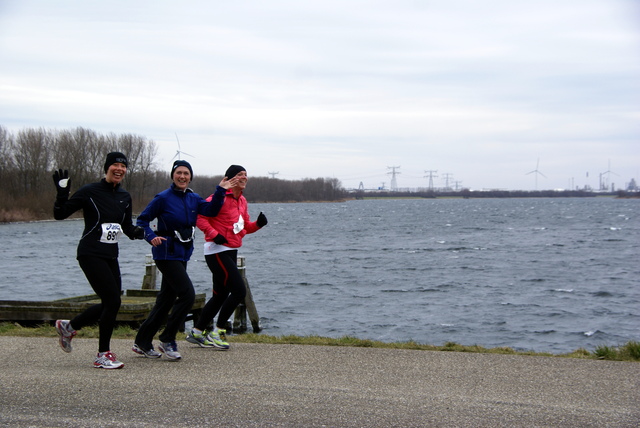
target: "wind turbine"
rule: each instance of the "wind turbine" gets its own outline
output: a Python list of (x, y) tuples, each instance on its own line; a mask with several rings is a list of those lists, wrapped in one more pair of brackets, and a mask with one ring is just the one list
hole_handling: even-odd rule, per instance
[(538, 170), (539, 164), (539, 158), (538, 158), (536, 166), (536, 169), (526, 174), (527, 175), (536, 173), (535, 174), (535, 190), (539, 189), (538, 188), (538, 175), (540, 175), (544, 177), (544, 178), (548, 178), (545, 175)]
[(610, 162), (610, 158), (608, 161), (608, 170), (600, 174), (601, 180), (600, 186), (600, 190), (608, 190), (610, 178), (610, 174), (619, 175), (612, 171), (611, 172)]
[(183, 154), (191, 157), (195, 157), (194, 156), (187, 153), (181, 151), (180, 142), (177, 133), (175, 133), (178, 145), (178, 149), (176, 153), (172, 159), (170, 160), (178, 159), (178, 160), (182, 159), (182, 156)]

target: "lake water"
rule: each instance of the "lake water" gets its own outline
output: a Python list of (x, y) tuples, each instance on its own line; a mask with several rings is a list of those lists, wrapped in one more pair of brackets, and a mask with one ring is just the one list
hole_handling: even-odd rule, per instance
[[(617, 346), (640, 337), (640, 201), (605, 198), (555, 199), (449, 199), (365, 200), (340, 203), (249, 204), (252, 217), (264, 210), (270, 222), (267, 227), (245, 238), (240, 254), (246, 257), (248, 279), (266, 335), (316, 335), (332, 337), (352, 336), (385, 341), (408, 341), (440, 345), (448, 342), (489, 347), (506, 346), (521, 350), (559, 353), (604, 345)], [(92, 293), (75, 259), (76, 245), (82, 231), (82, 221), (54, 221), (0, 225), (0, 300), (49, 300)], [(119, 246), (124, 289), (141, 288), (145, 255), (150, 253), (150, 246), (144, 242), (124, 239)], [(211, 294), (211, 276), (202, 256), (203, 237), (199, 234), (189, 271), (197, 292)]]

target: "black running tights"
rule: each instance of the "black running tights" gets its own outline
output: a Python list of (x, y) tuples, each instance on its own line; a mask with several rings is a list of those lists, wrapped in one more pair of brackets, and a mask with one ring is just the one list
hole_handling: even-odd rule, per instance
[(195, 327), (201, 330), (205, 330), (219, 311), (219, 315), (216, 324), (218, 328), (226, 328), (227, 322), (238, 305), (243, 302), (246, 295), (246, 289), (244, 281), (237, 267), (237, 250), (230, 250), (219, 253), (205, 256), (206, 262), (212, 273), (213, 279), (213, 294), (211, 298), (204, 307)]
[(94, 291), (101, 299), (101, 303), (91, 306), (71, 320), (71, 327), (78, 330), (86, 326), (98, 323), (99, 327), (99, 345), (98, 352), (105, 352), (110, 350), (110, 342), (117, 315), (121, 305), (121, 277), (118, 260), (89, 256), (79, 256), (78, 261), (80, 266)]
[(156, 298), (156, 302), (148, 317), (139, 328), (136, 338), (135, 343), (145, 349), (150, 349), (155, 335), (166, 321), (166, 326), (159, 336), (160, 342), (171, 342), (175, 340), (178, 330), (183, 327), (185, 320), (195, 301), (195, 293), (193, 285), (187, 273), (187, 262), (174, 260), (155, 260), (156, 265), (162, 274), (161, 288)]

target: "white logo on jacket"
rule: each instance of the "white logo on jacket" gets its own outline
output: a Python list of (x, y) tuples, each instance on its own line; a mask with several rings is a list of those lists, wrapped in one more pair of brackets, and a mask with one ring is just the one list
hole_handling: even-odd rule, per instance
[(240, 215), (237, 223), (234, 223), (233, 228), (234, 235), (235, 234), (237, 234), (241, 232), (244, 228), (244, 220), (242, 216), (243, 215)]

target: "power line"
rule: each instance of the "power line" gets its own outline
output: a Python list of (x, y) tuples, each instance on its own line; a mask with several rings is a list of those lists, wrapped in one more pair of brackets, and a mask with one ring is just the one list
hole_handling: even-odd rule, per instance
[(387, 168), (392, 170), (393, 171), (386, 173), (392, 175), (391, 184), (391, 191), (396, 191), (398, 190), (396, 178), (396, 175), (401, 174), (395, 170), (400, 168), (400, 166), (394, 166), (390, 167), (388, 166)]
[(433, 178), (437, 178), (438, 176), (433, 174), (437, 173), (437, 170), (431, 170), (427, 171), (424, 171), (427, 175), (422, 178), (429, 178), (429, 182), (428, 189), (432, 191), (434, 190), (433, 182)]

